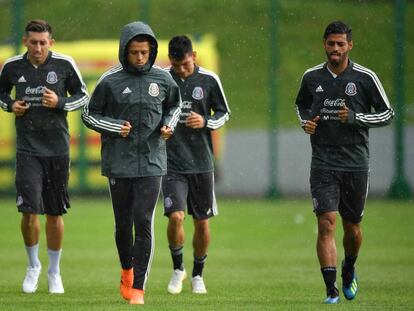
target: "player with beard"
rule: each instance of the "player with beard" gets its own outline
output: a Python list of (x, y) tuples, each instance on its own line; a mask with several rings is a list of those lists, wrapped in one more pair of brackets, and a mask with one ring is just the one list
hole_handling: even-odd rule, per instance
[(336, 283), (337, 254), (335, 240), (336, 217), (338, 211), (342, 219), (344, 256), (342, 263), (342, 287), (345, 298), (351, 300), (355, 298), (358, 288), (355, 264), (362, 241), (361, 222), (368, 190), (369, 178), (369, 150), (368, 146), (369, 128), (389, 125), (394, 115), (384, 90), (376, 74), (372, 71), (350, 60), (348, 54), (353, 47), (352, 32), (348, 26), (339, 20), (328, 25), (325, 31), (323, 42), (328, 61), (309, 69), (304, 73), (296, 101), (298, 117), (305, 132), (310, 135), (312, 154), (310, 182), (314, 211), (317, 217), (318, 230), (317, 243), (317, 253), (323, 277), (327, 290), (326, 304), (339, 303), (339, 293)]

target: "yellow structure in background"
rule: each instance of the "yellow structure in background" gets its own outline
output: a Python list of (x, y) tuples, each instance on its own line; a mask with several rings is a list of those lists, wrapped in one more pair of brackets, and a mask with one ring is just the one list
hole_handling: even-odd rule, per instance
[[(71, 138), (71, 161), (76, 164), (82, 162), (86, 164), (82, 169), (80, 165), (73, 165), (71, 169), (70, 185), (71, 189), (86, 190), (97, 190), (106, 187), (107, 180), (101, 176), (99, 165), (89, 165), (100, 161), (100, 135), (84, 126), (81, 120), (81, 111), (68, 113), (68, 119)], [(53, 51), (71, 56), (75, 60), (91, 95), (99, 77), (111, 67), (119, 63), (118, 56), (118, 50), (119, 44), (118, 40), (88, 40), (86, 41), (64, 42), (57, 42), (52, 46)], [(0, 116), (0, 164), (0, 179), (1, 191), (6, 189), (12, 190), (14, 186), (14, 176), (15, 140), (14, 115), (1, 111)], [(194, 48), (197, 52), (197, 63), (201, 66), (218, 73), (218, 54), (216, 48), (216, 38), (212, 35), (204, 35), (199, 40), (193, 39)], [(161, 67), (169, 66), (168, 53), (168, 40), (159, 40), (158, 56), (155, 64)], [(14, 49), (10, 46), (0, 46), (0, 67), (7, 58), (14, 56)], [(23, 46), (21, 53), (26, 52)], [(86, 147), (81, 146), (83, 140)], [(78, 189), (86, 186), (87, 189)]]

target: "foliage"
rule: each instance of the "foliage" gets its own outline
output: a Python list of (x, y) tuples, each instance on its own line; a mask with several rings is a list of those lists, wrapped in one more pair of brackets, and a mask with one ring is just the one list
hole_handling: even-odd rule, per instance
[[(276, 79), (277, 84), (278, 122), (281, 126), (297, 126), (294, 102), (302, 74), (307, 69), (325, 60), (321, 39), (325, 26), (334, 19), (344, 20), (352, 26), (354, 33), (355, 46), (351, 56), (353, 60), (375, 71), (381, 80), (391, 101), (394, 102), (394, 14), (392, 1), (369, 1), (319, 0), (313, 1), (289, 0), (279, 0), (277, 15), (278, 19), (277, 52), (276, 56), (278, 65), (276, 72), (269, 72), (270, 57), (269, 26), (269, 1), (261, 0), (250, 1), (234, 0), (197, 0), (189, 1), (159, 0), (155, 1), (145, 0), (134, 1), (128, 0), (107, 1), (93, 0), (63, 0), (51, 2), (46, 0), (26, 1), (24, 21), (34, 18), (45, 18), (55, 27), (55, 37), (59, 40), (73, 40), (89, 38), (118, 38), (121, 26), (133, 20), (142, 19), (149, 22), (159, 38), (167, 39), (176, 34), (183, 33), (198, 35), (206, 33), (213, 33), (217, 36), (219, 52), (221, 56), (221, 69), (220, 74), (233, 114), (229, 127), (236, 128), (262, 128), (267, 125), (269, 112), (269, 79)], [(414, 37), (414, 2), (407, 1), (405, 28), (406, 81), (407, 85), (405, 93), (408, 114), (407, 120), (414, 122), (414, 89), (407, 86), (414, 79), (414, 61), (409, 55), (414, 55), (414, 41), (408, 39)], [(0, 17), (3, 26), (0, 30), (0, 42), (5, 41), (11, 34), (11, 16), (10, 1), (0, 2)]]

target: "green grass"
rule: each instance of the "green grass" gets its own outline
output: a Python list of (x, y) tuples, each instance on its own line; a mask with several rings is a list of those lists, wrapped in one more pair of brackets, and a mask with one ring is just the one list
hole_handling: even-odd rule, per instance
[[(166, 293), (166, 286), (171, 273), (171, 263), (165, 235), (166, 218), (162, 216), (162, 208), (158, 207), (156, 215), (156, 249), (143, 309), (148, 310), (324, 310), (332, 307), (324, 306), (321, 302), (324, 297), (324, 287), (315, 252), (316, 225), (309, 201), (284, 200), (272, 202), (251, 200), (220, 200), (220, 215), (212, 220), (212, 241), (205, 271), (205, 278), (209, 293), (203, 297), (190, 294), (190, 284), (186, 282), (182, 295), (172, 296)], [(131, 310), (130, 306), (120, 299), (118, 293), (119, 267), (113, 235), (113, 216), (109, 201), (105, 196), (101, 199), (90, 199), (76, 198), (72, 200), (72, 208), (65, 218), (66, 231), (62, 264), (62, 272), (66, 293), (60, 296), (53, 296), (47, 293), (46, 275), (47, 261), (43, 231), (41, 242), (41, 258), (44, 269), (37, 294), (29, 295), (21, 293), (21, 282), (24, 276), (26, 257), (19, 229), (20, 217), (16, 211), (12, 200), (0, 200), (0, 243), (1, 247), (0, 310)], [(354, 302), (343, 301), (334, 310), (408, 310), (414, 308), (414, 239), (414, 210), (412, 202), (380, 201), (369, 200), (363, 224), (364, 232), (364, 242), (357, 265), (360, 282), (360, 292)], [(191, 221), (187, 218), (186, 227), (188, 235), (185, 253), (186, 268), (191, 270)], [(338, 223), (338, 253), (342, 256), (340, 227)]]

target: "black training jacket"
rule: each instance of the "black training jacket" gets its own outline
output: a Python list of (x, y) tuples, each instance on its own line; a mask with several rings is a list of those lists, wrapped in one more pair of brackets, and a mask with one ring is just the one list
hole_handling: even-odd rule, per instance
[[(168, 171), (178, 173), (199, 173), (210, 172), (214, 170), (213, 155), (213, 151), (211, 139), (211, 130), (219, 129), (229, 118), (230, 112), (223, 89), (222, 85), (218, 76), (214, 73), (201, 67), (196, 66), (192, 75), (185, 79), (181, 79), (170, 66), (170, 72), (180, 89), (183, 103), (181, 116), (173, 136), (167, 142), (168, 166)], [(205, 118), (205, 124), (204, 128), (198, 129), (189, 128), (185, 126), (185, 120), (190, 114), (192, 110)]]
[[(46, 61), (37, 67), (33, 66), (28, 59), (27, 53), (7, 59), (0, 73), (0, 106), (4, 111), (12, 112), (12, 106), (15, 100), (23, 100), (29, 106), (24, 115), (15, 118), (16, 136), (16, 152), (38, 156), (57, 156), (69, 154), (69, 134), (66, 116), (68, 111), (72, 111), (82, 108), (87, 102), (89, 97), (80, 73), (74, 61), (71, 57), (50, 51)], [(58, 95), (58, 104), (55, 109), (43, 107), (41, 103), (45, 87), (52, 90)], [(14, 86), (16, 91), (16, 99), (11, 99), (11, 91)]]
[[(297, 114), (302, 126), (308, 121), (320, 115), (320, 119), (315, 134), (311, 135), (312, 153), (312, 167), (327, 169), (350, 171), (368, 170), (369, 148), (368, 150), (369, 128), (386, 126), (392, 121), (394, 114), (384, 90), (376, 74), (372, 71), (360, 65), (350, 61), (346, 70), (336, 77), (327, 67), (327, 62), (309, 69), (304, 73), (296, 101)], [(349, 109), (349, 119), (347, 123), (341, 123), (338, 116), (339, 108), (345, 104)]]

